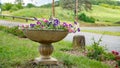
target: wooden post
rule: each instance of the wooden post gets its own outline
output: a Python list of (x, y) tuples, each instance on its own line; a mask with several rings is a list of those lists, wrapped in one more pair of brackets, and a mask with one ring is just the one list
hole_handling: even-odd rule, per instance
[(52, 0), (52, 16), (55, 17), (55, 11), (54, 0)]
[(76, 3), (75, 8), (76, 12), (75, 10), (76, 15), (75, 18), (76, 22), (78, 22), (78, 0), (74, 0), (77, 1), (74, 3)]
[(75, 35), (73, 38), (73, 48), (76, 49), (85, 49), (85, 39), (84, 35)]

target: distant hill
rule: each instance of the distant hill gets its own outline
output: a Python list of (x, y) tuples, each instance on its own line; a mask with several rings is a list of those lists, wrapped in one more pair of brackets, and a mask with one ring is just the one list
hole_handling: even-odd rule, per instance
[[(113, 23), (120, 21), (120, 9), (116, 9), (108, 8), (96, 5), (93, 5), (93, 9), (92, 10), (87, 12), (85, 11), (83, 11), (86, 15), (91, 16), (96, 19), (96, 21), (102, 22), (106, 22)], [(41, 7), (43, 8), (27, 8), (16, 11), (11, 13), (12, 15), (21, 16), (35, 17), (42, 18), (49, 18), (51, 14), (52, 13), (51, 8), (45, 8)], [(56, 17), (60, 19), (61, 20), (70, 21), (74, 21), (74, 15), (73, 10), (69, 10), (63, 9), (61, 7), (57, 7), (54, 9), (56, 9), (55, 13), (56, 11)]]

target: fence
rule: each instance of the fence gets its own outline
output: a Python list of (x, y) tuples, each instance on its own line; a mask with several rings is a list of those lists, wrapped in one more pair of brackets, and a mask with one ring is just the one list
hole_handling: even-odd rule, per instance
[(2, 18), (9, 17), (11, 17), (14, 21), (15, 18), (27, 20), (25, 21), (28, 22), (28, 20), (34, 21), (35, 20), (33, 16), (33, 18), (30, 18), (22, 16), (14, 16), (4, 15), (0, 15)]

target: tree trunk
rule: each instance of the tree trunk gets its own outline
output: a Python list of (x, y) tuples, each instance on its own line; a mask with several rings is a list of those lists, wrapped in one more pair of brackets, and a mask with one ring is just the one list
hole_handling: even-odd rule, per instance
[(84, 35), (75, 35), (73, 38), (73, 48), (76, 49), (85, 49), (85, 39)]

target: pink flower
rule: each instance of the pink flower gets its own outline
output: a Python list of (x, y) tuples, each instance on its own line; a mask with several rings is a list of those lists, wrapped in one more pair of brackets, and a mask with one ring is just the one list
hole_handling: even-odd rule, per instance
[(74, 32), (72, 33), (76, 32), (74, 30), (69, 28), (68, 30), (70, 33)]
[(112, 53), (115, 54), (115, 51), (113, 49)]
[(43, 19), (43, 22), (47, 23), (49, 21), (47, 19)]
[(114, 53), (117, 55), (119, 55), (119, 52)]

